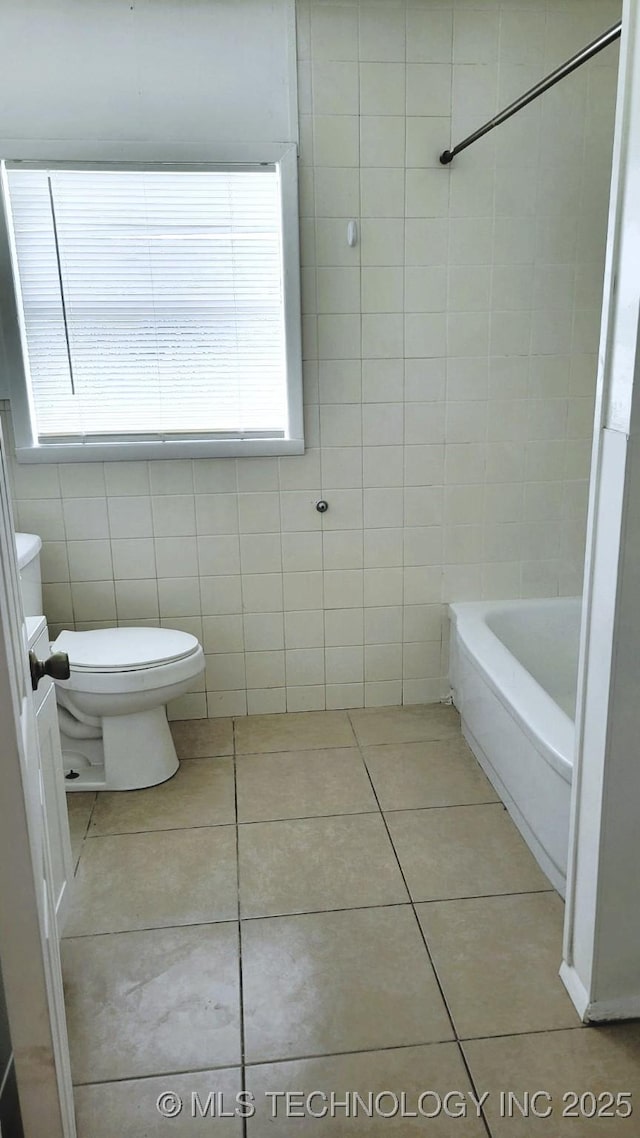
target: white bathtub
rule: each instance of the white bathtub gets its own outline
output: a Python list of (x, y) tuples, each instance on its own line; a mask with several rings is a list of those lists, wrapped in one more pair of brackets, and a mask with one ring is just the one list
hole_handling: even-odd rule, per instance
[(581, 599), (561, 598), (504, 602), (455, 603), (450, 606), (451, 628), (451, 680), (454, 703), (461, 714), (464, 735), (545, 873), (563, 897), (565, 893), (571, 785), (575, 728), (574, 722)]

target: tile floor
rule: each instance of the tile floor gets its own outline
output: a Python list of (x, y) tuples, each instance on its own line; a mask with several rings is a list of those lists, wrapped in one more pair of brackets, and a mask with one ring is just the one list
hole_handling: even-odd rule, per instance
[[(263, 716), (173, 724), (182, 767), (170, 783), (145, 791), (68, 797), (77, 879), (62, 947), (79, 1138), (189, 1137), (212, 1132), (247, 1138), (312, 1133), (382, 1136), (419, 1133), (448, 1138), (638, 1134), (636, 1118), (561, 1118), (563, 1092), (636, 1092), (640, 1111), (640, 1025), (583, 1029), (557, 976), (561, 942), (562, 903), (538, 868), (462, 739), (455, 709), (439, 706)], [(334, 1118), (314, 1118), (324, 1100), (314, 1099), (304, 1117), (285, 1117), (284, 1101), (266, 1093), (285, 1090), (363, 1095), (385, 1091), (407, 1096), (404, 1118), (387, 1095), (375, 1117), (347, 1118), (338, 1104)], [(551, 1117), (502, 1117), (500, 1093), (544, 1090), (554, 1097)], [(436, 1118), (407, 1117), (424, 1090), (458, 1093)], [(251, 1118), (198, 1116), (199, 1104), (231, 1112), (242, 1086), (255, 1094), (256, 1114)], [(178, 1117), (163, 1119), (156, 1109), (157, 1097), (169, 1090), (185, 1103)], [(490, 1092), (480, 1118), (467, 1094)], [(424, 1108), (435, 1113), (438, 1101), (431, 1095)]]

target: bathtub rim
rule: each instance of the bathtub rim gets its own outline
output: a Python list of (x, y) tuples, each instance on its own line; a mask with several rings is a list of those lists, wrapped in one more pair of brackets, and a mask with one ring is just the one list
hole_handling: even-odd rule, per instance
[(575, 739), (575, 723), (488, 626), (485, 618), (490, 613), (521, 611), (528, 608), (551, 609), (560, 607), (568, 602), (581, 604), (581, 597), (527, 599), (506, 601), (454, 602), (447, 605), (452, 628), (499, 701), (514, 717), (528, 738), (542, 755), (568, 784), (572, 782)]

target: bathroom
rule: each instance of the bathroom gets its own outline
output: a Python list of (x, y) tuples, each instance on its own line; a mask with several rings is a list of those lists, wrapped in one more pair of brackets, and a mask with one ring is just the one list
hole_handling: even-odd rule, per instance
[[(291, 319), (292, 372), (301, 336), (302, 405), (292, 395), (291, 422), (304, 424), (289, 446), (175, 443), (84, 461), (57, 444), (52, 463), (25, 454), (25, 401), (16, 396), (20, 344), (9, 264), (3, 258), (0, 411), (16, 531), (41, 538), (42, 608), (52, 644), (64, 632), (172, 629), (202, 645), (203, 658), (167, 710), (178, 758), (155, 777), (138, 774), (145, 737), (125, 737), (124, 758), (138, 767), (127, 790), (77, 759), (64, 765), (67, 782), (73, 860), (61, 946), (78, 1138), (198, 1132), (187, 1110), (163, 1122), (156, 1104), (162, 1094), (252, 1091), (421, 1089), (491, 1091), (488, 1107), (459, 1125), (470, 1134), (527, 1133), (532, 1123), (498, 1118), (498, 1089), (628, 1093), (636, 1087), (640, 1036), (634, 1024), (586, 1031), (561, 979), (563, 909), (569, 848), (571, 772), (541, 798), (542, 823), (560, 802), (551, 846), (527, 814), (539, 782), (519, 796), (487, 762), (475, 728), (465, 727), (483, 772), (460, 734), (461, 664), (450, 661), (450, 604), (554, 601), (543, 635), (575, 604), (575, 645), (585, 566), (589, 486), (612, 171), (619, 45), (613, 43), (445, 166), (439, 156), (621, 19), (619, 0), (218, 0), (7, 3), (0, 10), (0, 114), (6, 189), (17, 220), (19, 165), (280, 162), (287, 187), (297, 180), (299, 253), (286, 252), (299, 270), (301, 320)], [(296, 1125), (258, 1115), (214, 1120), (210, 1126), (252, 1138)], [(499, 725), (499, 743), (521, 756), (521, 740)], [(399, 1121), (376, 1119), (369, 1133), (401, 1132)], [(433, 1134), (455, 1131), (445, 1115), (428, 1123)], [(634, 1132), (621, 1109), (609, 1131)], [(323, 1124), (329, 1134), (348, 1129), (340, 1116)], [(571, 695), (558, 726), (569, 730)], [(211, 1000), (221, 1023), (205, 1022)]]

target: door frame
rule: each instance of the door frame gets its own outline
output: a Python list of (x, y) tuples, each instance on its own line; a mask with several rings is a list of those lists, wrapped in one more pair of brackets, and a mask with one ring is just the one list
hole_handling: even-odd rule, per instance
[(640, 844), (638, 840), (637, 805), (640, 798), (640, 765), (637, 760), (640, 731), (640, 689), (637, 663), (640, 647), (640, 327), (640, 17), (637, 0), (624, 0), (620, 63), (590, 489), (576, 717), (576, 737), (563, 954), (560, 974), (575, 1006), (585, 1023), (640, 1017)]

